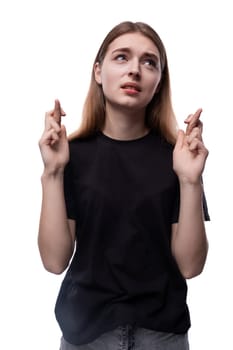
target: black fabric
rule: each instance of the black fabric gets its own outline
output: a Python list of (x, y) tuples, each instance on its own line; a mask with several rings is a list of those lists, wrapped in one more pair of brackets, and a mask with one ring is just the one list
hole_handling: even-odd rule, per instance
[[(179, 211), (179, 185), (177, 177), (172, 168), (172, 156), (173, 148), (155, 132), (151, 132), (147, 135), (134, 141), (122, 141), (114, 140), (100, 133), (88, 139), (70, 141), (70, 161), (65, 170), (64, 186), (68, 217), (76, 221), (77, 248), (62, 284), (55, 308), (56, 317), (65, 338), (68, 342), (78, 345), (92, 341), (101, 334), (123, 324), (128, 324), (164, 332), (186, 333), (190, 326), (189, 310), (186, 302), (187, 286), (171, 253), (170, 245), (171, 231), (171, 224), (177, 222)], [(205, 217), (209, 220), (206, 202), (204, 199)]]

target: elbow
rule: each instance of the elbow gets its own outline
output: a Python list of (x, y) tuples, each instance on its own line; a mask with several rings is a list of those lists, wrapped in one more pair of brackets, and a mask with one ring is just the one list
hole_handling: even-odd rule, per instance
[(206, 262), (208, 251), (208, 245), (206, 245), (205, 249), (203, 249), (201, 253), (196, 254), (188, 259), (183, 260), (183, 259), (178, 262), (178, 264), (180, 271), (182, 275), (185, 279), (190, 279), (194, 278), (198, 276), (203, 272)]
[(43, 262), (43, 265), (46, 271), (48, 271), (50, 273), (57, 275), (61, 275), (66, 269), (68, 265), (58, 265), (46, 263)]
[(205, 265), (206, 259), (206, 255), (205, 257), (197, 261), (187, 264), (185, 267), (181, 268), (180, 269), (180, 270), (182, 274), (185, 279), (191, 279), (198, 276), (203, 272)]
[(201, 267), (199, 268), (195, 268), (184, 271), (181, 271), (183, 277), (188, 280), (189, 279), (195, 278), (195, 277), (199, 276), (202, 272), (204, 268), (205, 267)]
[(42, 263), (45, 270), (53, 274), (60, 275), (67, 269), (69, 262), (63, 261), (57, 261), (57, 259), (49, 259), (45, 257), (41, 256)]
[(70, 260), (72, 256), (72, 251), (68, 252), (66, 250), (65, 254), (64, 252), (56, 251), (55, 252), (50, 249), (46, 248), (39, 244), (39, 251), (42, 263), (45, 270), (53, 274), (57, 275), (61, 275), (67, 268), (69, 266)]

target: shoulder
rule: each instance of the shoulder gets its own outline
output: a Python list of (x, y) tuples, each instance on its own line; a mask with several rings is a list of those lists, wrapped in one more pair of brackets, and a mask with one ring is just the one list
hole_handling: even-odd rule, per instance
[(94, 135), (83, 138), (79, 137), (73, 139), (69, 141), (69, 147), (71, 152), (80, 152), (81, 150), (83, 151), (86, 149), (88, 149), (95, 146), (96, 144), (97, 138), (97, 134), (92, 134)]
[(81, 167), (85, 168), (87, 166), (91, 166), (96, 155), (96, 154), (98, 147), (98, 136), (99, 135), (95, 134), (94, 135), (83, 138), (75, 138), (69, 141), (69, 145), (70, 155), (69, 165), (73, 170), (77, 169), (79, 172)]
[(151, 132), (151, 139), (156, 143), (157, 147), (161, 148), (162, 149), (167, 149), (169, 151), (173, 151), (174, 147), (174, 145), (166, 140), (166, 139), (160, 132), (155, 129), (152, 129)]

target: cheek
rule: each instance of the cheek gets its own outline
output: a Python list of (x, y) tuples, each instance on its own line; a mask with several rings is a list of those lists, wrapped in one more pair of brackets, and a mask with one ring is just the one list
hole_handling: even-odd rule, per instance
[(150, 85), (152, 91), (153, 89), (153, 94), (155, 93), (160, 83), (161, 79), (161, 75), (159, 73), (159, 75), (152, 79), (151, 78), (151, 82)]
[(148, 84), (147, 86), (147, 90), (148, 94), (152, 95), (153, 96), (156, 92), (157, 89), (159, 85), (159, 80), (153, 81), (155, 80), (151, 80)]
[(112, 83), (110, 78), (107, 76), (105, 77), (104, 75), (102, 78), (102, 87), (104, 94), (107, 94), (110, 90), (111, 92), (112, 87)]
[(102, 71), (101, 78), (103, 88), (107, 88), (110, 89), (117, 85), (119, 81), (119, 72), (113, 69), (106, 69)]

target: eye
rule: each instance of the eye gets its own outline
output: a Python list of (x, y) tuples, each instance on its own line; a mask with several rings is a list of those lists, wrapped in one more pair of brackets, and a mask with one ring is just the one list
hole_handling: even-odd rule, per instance
[(144, 60), (144, 64), (147, 66), (151, 67), (158, 68), (158, 62), (156, 60), (149, 58), (145, 58)]
[(119, 61), (123, 61), (127, 60), (127, 58), (125, 54), (118, 54), (115, 58), (115, 60)]

